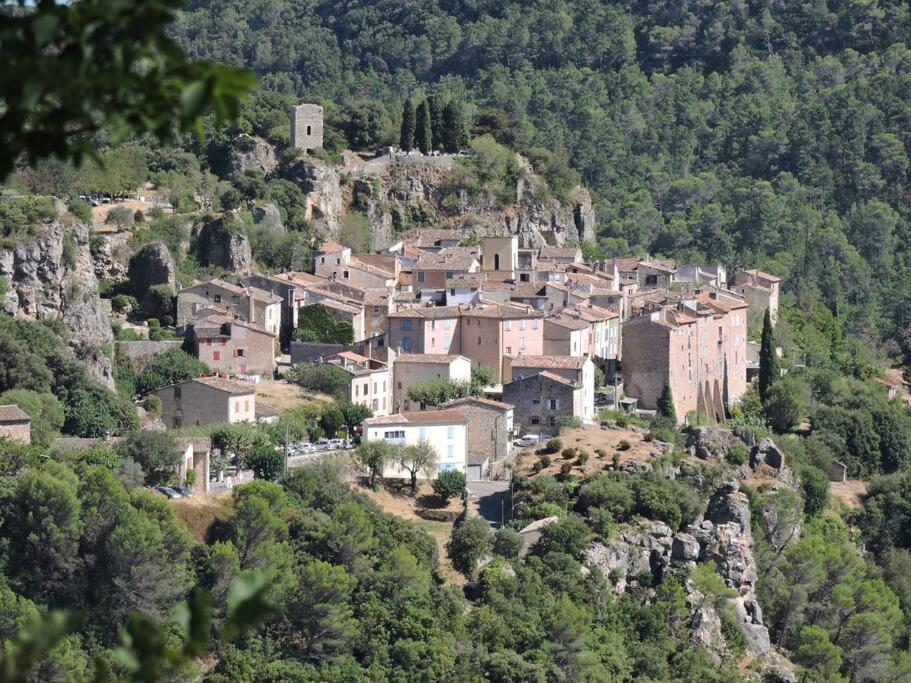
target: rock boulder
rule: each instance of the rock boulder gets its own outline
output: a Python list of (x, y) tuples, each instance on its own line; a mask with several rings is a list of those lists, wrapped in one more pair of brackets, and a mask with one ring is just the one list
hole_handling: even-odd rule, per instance
[(130, 259), (128, 271), (128, 275), (132, 289), (140, 296), (154, 286), (161, 285), (169, 285), (172, 290), (176, 289), (176, 269), (174, 260), (167, 246), (161, 242), (153, 242), (144, 246)]
[(196, 254), (201, 264), (220, 267), (235, 274), (250, 274), (253, 262), (252, 252), (249, 240), (240, 223), (240, 219), (230, 212), (203, 224), (198, 233), (196, 241)]

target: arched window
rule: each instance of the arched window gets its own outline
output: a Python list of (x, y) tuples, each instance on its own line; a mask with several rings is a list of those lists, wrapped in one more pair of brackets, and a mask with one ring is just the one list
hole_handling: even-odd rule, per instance
[(309, 124), (306, 129), (306, 133), (309, 137), (311, 134), (311, 127)]

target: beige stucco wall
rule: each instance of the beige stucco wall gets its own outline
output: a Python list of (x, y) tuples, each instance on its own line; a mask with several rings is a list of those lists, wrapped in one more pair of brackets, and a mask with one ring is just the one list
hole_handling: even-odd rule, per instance
[(454, 356), (441, 358), (439, 363), (411, 362), (396, 360), (393, 367), (393, 384), (391, 412), (398, 412), (421, 409), (419, 405), (413, 405), (409, 400), (407, 394), (409, 388), (414, 385), (425, 380), (438, 378), (469, 382), (471, 377), (471, 361), (465, 357)]

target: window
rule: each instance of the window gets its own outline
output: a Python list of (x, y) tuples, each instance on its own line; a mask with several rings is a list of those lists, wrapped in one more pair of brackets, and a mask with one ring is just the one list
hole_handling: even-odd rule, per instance
[(397, 389), (401, 390), (402, 389), (402, 385), (401, 381), (398, 381), (397, 384)]
[(236, 349), (235, 354), (238, 357), (244, 357), (245, 355), (245, 349), (239, 348), (241, 349)]
[(343, 273), (343, 278), (345, 279), (349, 279), (349, 272), (348, 270), (344, 270)]
[(368, 395), (369, 389), (369, 382), (365, 382), (363, 386), (363, 395), (366, 397)]
[(451, 338), (450, 336), (446, 336), (445, 338), (444, 336), (444, 347), (445, 349), (449, 349), (451, 342)]
[(524, 337), (520, 337), (519, 344), (520, 351), (525, 350), (526, 346), (525, 337), (523, 336)]
[(320, 263), (325, 265), (326, 261), (325, 257), (321, 257), (320, 259)]
[(433, 319), (430, 324), (431, 330), (435, 330), (435, 322)]
[(378, 409), (378, 401), (377, 399), (373, 399), (372, 402), (372, 410), (374, 410), (374, 411)]
[(450, 320), (445, 320), (444, 323), (444, 329), (446, 330), (450, 330), (452, 325), (452, 321)]
[(435, 337), (431, 337), (431, 346), (432, 348), (435, 347), (435, 341), (436, 341)]
[(379, 314), (379, 307), (374, 305), (373, 310), (374, 315), (375, 315)]
[(520, 277), (520, 282), (529, 282), (530, 278), (528, 273), (521, 273), (519, 277)]
[(173, 389), (174, 394), (174, 398), (181, 398), (182, 392), (181, 394), (182, 390), (181, 386), (174, 386)]
[(219, 351), (213, 351), (213, 360), (216, 361), (220, 361), (221, 359), (221, 352)]
[(406, 330), (407, 330), (411, 329), (411, 321), (407, 319), (403, 319), (401, 323), (401, 329)]
[(451, 296), (455, 296), (456, 292), (455, 293), (455, 288), (451, 288), (450, 290), (450, 294)]
[(519, 329), (521, 330), (525, 330), (526, 328), (526, 321), (523, 319), (522, 318), (519, 322)]
[(453, 272), (451, 271), (446, 271), (445, 274), (446, 279), (452, 279), (453, 277)]
[(340, 258), (336, 258), (336, 265), (340, 265)]
[(512, 322), (511, 320), (508, 320), (504, 321), (504, 329), (509, 332), (512, 328)]
[(232, 304), (236, 306), (240, 304), (240, 297), (237, 295), (232, 295)]
[(426, 440), (426, 428), (422, 426), (419, 430), (419, 440), (422, 441)]
[(306, 128), (306, 135), (310, 136), (311, 134), (311, 127), (309, 124)]
[(192, 311), (194, 314), (199, 310), (200, 306), (200, 304), (198, 303), (193, 303), (192, 306)]
[(511, 355), (512, 353), (512, 348), (508, 346), (507, 348), (506, 346), (506, 355)]
[(224, 338), (220, 340), (220, 344), (222, 347), (226, 347), (227, 345), (227, 340), (228, 339)]
[(421, 271), (420, 270), (417, 274), (417, 280), (420, 284), (425, 282), (425, 272)]
[(548, 423), (550, 427), (556, 426), (556, 418), (552, 416), (551, 415), (548, 419)]
[(215, 303), (221, 303), (222, 299), (221, 295), (216, 294), (216, 295), (213, 296), (213, 299)]
[(359, 385), (355, 384), (354, 389), (355, 387), (355, 397), (358, 397), (359, 395)]
[(249, 400), (245, 400), (244, 403), (244, 411), (247, 412), (249, 411)]
[(404, 337), (402, 340), (402, 347), (404, 351), (409, 351), (411, 348), (411, 341), (409, 337)]
[(240, 412), (240, 401), (238, 400), (239, 401), (235, 401), (235, 412)]
[(377, 390), (378, 385), (377, 382), (374, 382), (373, 385), (373, 389), (374, 393), (377, 393), (378, 389)]
[(538, 418), (534, 417), (536, 418), (531, 418), (531, 421), (530, 421), (532, 425), (538, 425), (541, 423), (540, 422), (539, 418)]
[(178, 417), (174, 417), (174, 428), (181, 428), (182, 426), (182, 419)]
[(211, 338), (207, 338), (206, 341), (206, 346), (212, 346), (213, 341)]
[(393, 439), (402, 439), (406, 436), (403, 430), (396, 430), (394, 431), (388, 431), (384, 432), (384, 439), (388, 440)]
[(387, 383), (385, 379), (382, 383), (382, 391), (385, 392), (387, 391)]
[(479, 335), (477, 338), (477, 344), (479, 347), (482, 343), (482, 339)]
[(539, 321), (537, 318), (532, 320), (532, 329), (537, 330), (539, 327)]
[(532, 402), (533, 405), (538, 405), (540, 404), (540, 400), (538, 399), (533, 399)]
[(450, 445), (447, 446), (447, 459), (453, 459), (454, 457), (454, 446), (450, 444)]
[(447, 439), (453, 439), (454, 437), (454, 427), (450, 426), (448, 427), (447, 428)]
[(645, 281), (647, 286), (648, 285), (657, 285), (658, 281), (658, 276), (656, 275), (646, 275)]
[(559, 406), (559, 401), (555, 399), (549, 399), (547, 403), (547, 407), (549, 411), (554, 411), (558, 410)]

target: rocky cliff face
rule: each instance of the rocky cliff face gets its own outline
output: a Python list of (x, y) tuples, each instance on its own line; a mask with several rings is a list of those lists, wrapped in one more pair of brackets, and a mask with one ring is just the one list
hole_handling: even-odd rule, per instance
[(0, 275), (6, 284), (1, 306), (8, 314), (35, 320), (62, 319), (69, 334), (68, 342), (76, 357), (85, 363), (92, 374), (113, 389), (112, 362), (105, 352), (110, 350), (113, 340), (109, 319), (98, 296), (98, 282), (89, 248), (89, 231), (88, 226), (74, 222), (68, 215), (44, 225), (39, 236), (22, 240), (11, 249), (0, 249)]
[(216, 266), (237, 275), (246, 275), (250, 273), (253, 265), (252, 249), (247, 235), (241, 230), (234, 228), (234, 224), (240, 221), (230, 213), (226, 213), (222, 216), (208, 221), (199, 227), (195, 243), (197, 257), (202, 264)]
[(421, 227), (449, 229), (460, 235), (518, 235), (521, 247), (560, 246), (570, 241), (593, 240), (596, 233), (595, 216), (590, 195), (584, 188), (576, 188), (565, 202), (549, 193), (545, 182), (524, 161), (525, 175), (517, 182), (515, 203), (505, 206), (498, 205), (482, 192), (471, 194), (459, 185), (460, 169), (457, 159), (451, 156), (382, 156), (365, 162), (355, 155), (347, 154), (343, 166), (335, 167), (311, 158), (301, 159), (287, 169), (285, 175), (300, 186), (308, 196), (308, 205), (315, 224), (328, 237), (337, 238), (346, 212), (359, 211), (368, 217), (374, 248), (381, 248)]

